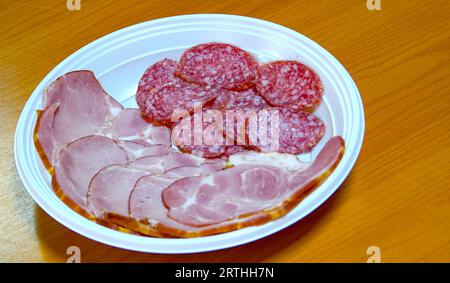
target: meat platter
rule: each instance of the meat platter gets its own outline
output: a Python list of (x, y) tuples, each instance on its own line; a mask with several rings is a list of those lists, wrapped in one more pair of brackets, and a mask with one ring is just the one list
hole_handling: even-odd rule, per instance
[[(15, 152), (19, 173), (27, 189), (41, 207), (57, 220), (79, 233), (108, 244), (134, 250), (168, 253), (205, 251), (237, 245), (269, 235), (299, 220), (328, 198), (341, 184), (355, 162), (361, 146), (364, 128), (362, 104), (357, 89), (345, 69), (327, 52), (305, 37), (274, 24), (243, 17), (216, 15), (196, 15), (175, 17), (148, 22), (115, 32), (79, 50), (56, 67), (39, 85), (23, 110), (16, 133)], [(271, 39), (238, 30), (230, 30), (225, 27), (238, 24), (248, 31), (264, 28)], [(155, 29), (162, 29), (173, 39), (155, 44), (154, 38), (163, 35), (151, 32)], [(281, 39), (288, 43), (282, 51), (275, 41)], [(179, 23), (186, 27), (183, 32), (175, 28)], [(221, 21), (220, 25), (207, 25), (215, 20)], [(134, 48), (126, 48), (119, 42), (126, 42)], [(148, 37), (138, 37), (142, 32)], [(188, 33), (198, 33), (194, 38)], [(182, 38), (171, 33), (183, 34)]]

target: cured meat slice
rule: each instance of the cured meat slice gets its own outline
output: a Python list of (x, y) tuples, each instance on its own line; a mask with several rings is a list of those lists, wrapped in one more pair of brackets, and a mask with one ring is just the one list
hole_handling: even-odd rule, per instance
[(146, 109), (146, 101), (148, 96), (155, 92), (160, 88), (166, 85), (174, 84), (177, 82), (177, 78), (175, 78), (174, 73), (177, 67), (177, 61), (170, 59), (164, 59), (155, 63), (146, 70), (139, 81), (137, 90), (136, 99), (138, 106), (142, 109)]
[(131, 141), (145, 145), (163, 145), (170, 146), (171, 144), (170, 130), (166, 127), (160, 126), (154, 126), (145, 121), (141, 116), (139, 109), (123, 109), (111, 122), (110, 128), (106, 128), (106, 135), (108, 131), (112, 131), (113, 137), (117, 139)]
[(140, 109), (147, 120), (155, 124), (159, 124), (170, 125), (172, 121), (180, 114), (192, 113), (196, 109), (201, 107), (206, 103), (213, 99), (217, 95), (217, 91), (209, 90), (197, 85), (186, 82), (174, 76), (174, 72), (177, 64), (177, 62), (169, 59), (165, 59), (152, 65), (143, 75), (140, 80), (136, 96), (136, 99)]
[(76, 112), (82, 113), (88, 110), (97, 110), (89, 114), (93, 115), (95, 114), (99, 117), (107, 116), (109, 118), (113, 117), (124, 108), (119, 103), (106, 93), (92, 71), (86, 70), (80, 70), (67, 73), (57, 79), (50, 85), (46, 88), (43, 94), (43, 102), (44, 108), (56, 103), (63, 105), (63, 111), (71, 107)]
[(321, 103), (323, 92), (322, 83), (318, 75), (309, 67), (297, 61), (276, 61), (260, 66), (258, 70), (258, 78), (256, 86), (261, 96), (265, 98), (270, 105), (290, 108), (296, 110), (310, 108)]
[(167, 154), (173, 150), (166, 145), (152, 145), (144, 144), (133, 141), (126, 141), (116, 140), (117, 144), (126, 152), (128, 159), (133, 160), (148, 156), (152, 156), (161, 155)]
[(33, 135), (35, 145), (39, 155), (45, 166), (49, 170), (52, 166), (53, 160), (55, 160), (54, 151), (57, 146), (53, 137), (52, 126), (55, 114), (59, 106), (59, 103), (55, 103), (42, 110), (38, 111), (38, 116), (35, 129), (34, 136)]
[[(181, 167), (169, 171), (165, 174), (161, 175), (150, 175), (142, 177), (137, 181), (130, 195), (129, 204), (129, 211), (131, 219), (135, 219), (138, 221), (129, 221), (127, 222), (131, 229), (141, 233), (156, 236), (188, 237), (195, 236), (215, 234), (220, 232), (221, 228), (217, 227), (198, 228), (186, 225), (176, 221), (168, 217), (168, 211), (162, 200), (161, 194), (163, 190), (179, 179), (190, 176), (212, 173), (219, 170), (218, 166), (208, 171), (198, 170), (200, 167)], [(115, 220), (119, 220), (116, 215)], [(122, 218), (122, 224), (124, 219)]]
[(165, 127), (156, 127), (143, 120), (138, 109), (123, 109), (117, 102), (104, 92), (91, 71), (77, 71), (62, 76), (47, 88), (44, 94), (44, 105), (49, 105), (43, 110), (38, 112), (38, 120), (36, 124), (34, 137), (36, 146), (43, 162), (49, 168), (56, 163), (60, 150), (69, 143), (85, 136), (94, 135), (102, 135), (115, 139), (133, 141), (144, 146), (158, 144), (170, 146), (170, 130)]
[(197, 177), (185, 178), (174, 183), (163, 192), (163, 199), (169, 210), (168, 216), (184, 224), (192, 226), (202, 226), (214, 224), (226, 221), (237, 216), (251, 213), (269, 207), (275, 203), (280, 202), (287, 192), (288, 184), (288, 175), (282, 169), (272, 166), (256, 165), (241, 165), (218, 172), (206, 177)]
[(236, 153), (229, 157), (228, 164), (235, 166), (243, 165), (264, 164), (269, 164), (276, 167), (283, 168), (283, 170), (290, 172), (298, 172), (303, 171), (311, 164), (300, 161), (296, 155), (279, 153), (274, 152), (266, 153), (251, 151), (245, 151), (243, 152)]
[(128, 165), (111, 165), (100, 170), (93, 178), (90, 184), (87, 197), (88, 209), (90, 213), (96, 217), (102, 217), (106, 213), (115, 213), (121, 215), (128, 215), (128, 200), (131, 190), (138, 179), (151, 173), (144, 169), (135, 168), (131, 165), (127, 164)]
[(338, 164), (344, 152), (345, 147), (345, 143), (341, 136), (335, 136), (328, 141), (323, 148), (319, 153), (311, 165), (304, 170), (298, 171), (293, 174), (290, 180), (289, 189), (297, 194), (300, 187), (301, 188), (307, 188), (311, 187), (316, 186), (332, 173)]
[(182, 152), (190, 153), (207, 158), (214, 158), (222, 155), (225, 151), (223, 111), (208, 109), (204, 109), (201, 111), (197, 111), (191, 116), (182, 117), (172, 129), (172, 139), (175, 145), (179, 147)]
[(266, 102), (261, 96), (257, 95), (256, 89), (252, 87), (247, 90), (243, 91), (220, 91), (219, 94), (209, 108), (212, 109), (218, 109), (233, 110), (237, 109), (244, 110), (255, 109), (259, 109), (269, 106)]
[(251, 145), (264, 152), (276, 152), (294, 154), (298, 154), (310, 151), (321, 139), (325, 132), (325, 124), (319, 118), (312, 114), (300, 111), (296, 111), (286, 108), (266, 108), (258, 112), (258, 118), (256, 123), (249, 123), (247, 130), (247, 134)]
[(63, 146), (82, 137), (96, 134), (101, 131), (107, 121), (116, 115), (123, 108), (108, 95), (104, 91), (92, 72), (88, 71), (76, 71), (64, 75), (59, 78), (48, 87), (44, 94), (44, 104), (45, 110), (39, 114), (47, 118), (39, 119), (35, 129), (36, 139), (44, 150), (45, 156), (41, 156), (45, 160), (52, 165), (55, 163), (58, 153)]
[(253, 84), (257, 73), (258, 64), (251, 54), (235, 46), (222, 43), (208, 43), (194, 46), (184, 52), (181, 58), (176, 74), (190, 82), (209, 87), (237, 90), (247, 89)]
[(153, 174), (161, 174), (171, 169), (180, 167), (193, 166), (197, 165), (196, 160), (185, 154), (170, 152), (169, 154), (144, 157), (124, 164), (114, 164), (101, 169), (92, 179), (89, 185), (88, 196), (88, 204), (89, 212), (97, 217), (101, 217), (106, 213), (112, 213), (128, 216), (128, 201), (131, 190), (138, 179), (143, 176)]
[(200, 227), (252, 216), (270, 216), (266, 221), (280, 217), (288, 212), (299, 203), (307, 191), (311, 190), (326, 178), (334, 169), (343, 155), (344, 143), (341, 137), (332, 137), (327, 143), (311, 165), (305, 169), (294, 173), (288, 173), (277, 167), (262, 165), (240, 165), (205, 176), (184, 178), (175, 182), (163, 191), (162, 195), (164, 203), (169, 210), (169, 217), (186, 225)]
[(101, 136), (86, 136), (71, 143), (61, 150), (58, 160), (54, 167), (53, 183), (56, 191), (61, 196), (66, 196), (80, 208), (86, 211), (87, 207), (86, 198), (89, 184), (94, 175), (102, 168), (110, 165), (124, 163), (128, 161), (126, 153), (114, 140)]

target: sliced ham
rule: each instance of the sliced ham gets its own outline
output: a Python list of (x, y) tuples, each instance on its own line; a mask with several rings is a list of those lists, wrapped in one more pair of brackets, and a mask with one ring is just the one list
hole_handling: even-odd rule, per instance
[[(176, 181), (185, 177), (175, 172), (170, 172), (163, 175), (151, 175), (140, 178), (136, 183), (131, 193), (129, 201), (129, 209), (130, 217), (137, 220), (132, 227), (137, 231), (145, 234), (151, 231), (151, 234), (157, 233), (163, 236), (165, 235), (177, 237), (197, 236), (217, 233), (219, 227), (193, 227), (174, 220), (168, 217), (168, 211), (162, 200), (162, 191)], [(189, 169), (195, 171), (195, 169), (191, 168)]]
[(70, 143), (85, 136), (96, 135), (101, 135), (118, 140), (130, 141), (141, 144), (144, 146), (158, 144), (170, 146), (170, 129), (163, 127), (157, 127), (144, 122), (138, 109), (125, 109), (104, 91), (92, 72), (88, 71), (76, 71), (64, 75), (59, 78), (47, 88), (44, 94), (44, 110), (38, 113), (38, 120), (35, 130), (35, 141), (38, 148), (42, 148), (41, 157), (45, 164), (54, 165), (59, 157), (60, 150)]
[(58, 160), (54, 167), (54, 172), (53, 181), (56, 190), (61, 192), (83, 210), (87, 211), (87, 197), (88, 185), (95, 174), (104, 167), (114, 164), (126, 163), (128, 160), (126, 153), (114, 140), (101, 136), (86, 136), (71, 143), (60, 152)]
[[(45, 151), (48, 160), (50, 164), (54, 164), (58, 156), (59, 151), (64, 145), (83, 137), (96, 134), (101, 131), (107, 121), (115, 116), (123, 107), (107, 95), (91, 71), (76, 71), (64, 75), (59, 78), (48, 87), (44, 94), (44, 107), (48, 107), (40, 114), (48, 117), (52, 116), (51, 121), (47, 120), (39, 119), (37, 134), (38, 139)], [(45, 137), (45, 132), (51, 132), (52, 141)], [(53, 104), (59, 104), (58, 108), (54, 111)], [(47, 111), (53, 112), (53, 115), (46, 114)], [(51, 127), (50, 131), (47, 127)]]
[[(56, 112), (59, 107), (59, 103), (55, 103), (38, 112), (38, 118), (36, 124), (34, 136), (34, 140), (38, 153), (47, 169), (51, 167), (53, 162), (56, 158), (51, 156), (54, 156), (55, 142), (56, 142), (53, 136), (52, 125), (54, 118)], [(52, 160), (52, 162), (49, 161)]]
[(278, 167), (263, 165), (240, 165), (205, 176), (184, 178), (175, 182), (162, 192), (163, 201), (169, 210), (169, 217), (186, 225), (200, 227), (219, 223), (253, 215), (260, 215), (269, 214), (276, 219), (285, 214), (299, 202), (304, 193), (318, 185), (335, 167), (343, 154), (344, 143), (341, 137), (335, 137), (329, 140), (312, 164), (305, 169), (294, 173), (284, 171)]
[(145, 145), (147, 144), (152, 145), (158, 144), (159, 145), (165, 145), (170, 146), (171, 142), (170, 130), (166, 127), (160, 127), (154, 126), (144, 120), (140, 114), (140, 110), (136, 109), (123, 109), (111, 122), (111, 128), (106, 128), (105, 134), (109, 134), (108, 131), (112, 131), (112, 136), (117, 139), (131, 141)]
[(182, 177), (198, 175), (202, 173), (210, 173), (223, 168), (224, 163), (220, 161), (205, 163), (195, 156), (173, 152), (169, 152), (168, 154), (144, 157), (124, 164), (117, 164), (105, 167), (98, 172), (92, 179), (89, 186), (88, 195), (88, 208), (90, 213), (97, 217), (102, 217), (107, 213), (112, 213), (124, 216), (128, 216), (128, 202), (130, 193), (139, 178), (148, 175), (161, 175), (168, 171), (173, 169), (174, 174)]

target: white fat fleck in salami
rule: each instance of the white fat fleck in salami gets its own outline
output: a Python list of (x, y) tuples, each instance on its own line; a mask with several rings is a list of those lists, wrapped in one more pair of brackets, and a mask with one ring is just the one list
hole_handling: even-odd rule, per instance
[(323, 92), (323, 88), (322, 83), (318, 75), (309, 67), (297, 61), (276, 61), (260, 66), (258, 70), (258, 78), (256, 86), (261, 96), (265, 98), (268, 103), (274, 106), (285, 107), (298, 110), (312, 107), (321, 103)]
[(251, 54), (244, 50), (232, 45), (221, 43), (207, 43), (194, 46), (184, 52), (181, 58), (176, 74), (186, 80), (200, 85), (217, 88), (237, 90), (241, 90), (249, 88), (254, 83), (256, 76), (258, 64)]
[[(298, 154), (310, 151), (321, 139), (325, 132), (325, 124), (319, 118), (312, 114), (305, 112), (292, 110), (287, 108), (272, 107), (270, 108), (265, 108), (266, 112), (259, 111), (257, 124), (248, 123), (247, 134), (258, 138), (258, 140), (252, 140), (253, 146), (264, 152), (274, 152), (294, 154)], [(278, 135), (278, 145), (274, 135), (272, 137), (274, 127), (278, 124), (278, 130), (276, 131)], [(261, 119), (263, 113), (267, 113), (267, 120)], [(274, 121), (277, 115), (278, 123)], [(266, 140), (262, 141), (263, 138), (267, 138)], [(262, 129), (267, 132), (260, 131)], [(261, 124), (264, 121), (265, 125)]]
[(216, 91), (204, 88), (198, 85), (189, 83), (173, 75), (177, 66), (177, 62), (170, 59), (165, 59), (154, 64), (146, 70), (140, 80), (136, 96), (136, 101), (144, 116), (152, 123), (170, 125), (174, 112), (186, 111), (190, 113), (199, 105), (203, 105), (211, 100), (217, 95)]

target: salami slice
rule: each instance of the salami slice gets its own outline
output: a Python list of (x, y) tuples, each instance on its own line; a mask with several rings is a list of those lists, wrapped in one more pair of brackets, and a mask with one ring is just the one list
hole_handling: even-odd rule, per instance
[(249, 123), (247, 127), (247, 134), (251, 145), (264, 152), (276, 152), (294, 154), (299, 154), (309, 152), (321, 139), (325, 132), (325, 125), (320, 119), (313, 114), (301, 111), (296, 111), (286, 108), (273, 107), (263, 109), (258, 112), (258, 117), (255, 123)]
[(257, 72), (258, 64), (251, 54), (235, 46), (222, 43), (207, 43), (194, 46), (184, 52), (182, 56), (176, 73), (185, 80), (191, 82), (201, 85), (210, 87), (237, 90), (241, 90), (249, 88), (254, 82)]
[(186, 82), (179, 78), (174, 76), (174, 72), (177, 66), (177, 62), (170, 59), (165, 59), (154, 64), (147, 69), (140, 80), (136, 96), (136, 100), (140, 109), (147, 120), (155, 124), (163, 124), (167, 125), (171, 123), (172, 115), (179, 111), (186, 111), (190, 114), (197, 107), (199, 107), (211, 100), (217, 95), (216, 91), (210, 90), (200, 86)]
[(172, 130), (172, 142), (179, 147), (182, 152), (190, 153), (207, 158), (214, 158), (220, 156), (225, 152), (224, 132), (224, 115), (222, 111), (209, 109), (203, 109), (202, 111), (196, 112), (191, 116), (182, 117)]
[(269, 104), (274, 106), (287, 107), (296, 110), (298, 110), (312, 107), (321, 103), (323, 92), (323, 88), (322, 83), (318, 75), (309, 67), (297, 61), (276, 61), (261, 66), (258, 70), (258, 78), (256, 86), (261, 96), (265, 98)]
[(252, 87), (247, 90), (243, 91), (220, 91), (218, 95), (210, 107), (212, 109), (218, 109), (233, 110), (238, 109), (243, 110), (256, 109), (260, 109), (268, 106), (267, 102), (263, 98), (257, 94), (256, 88)]

